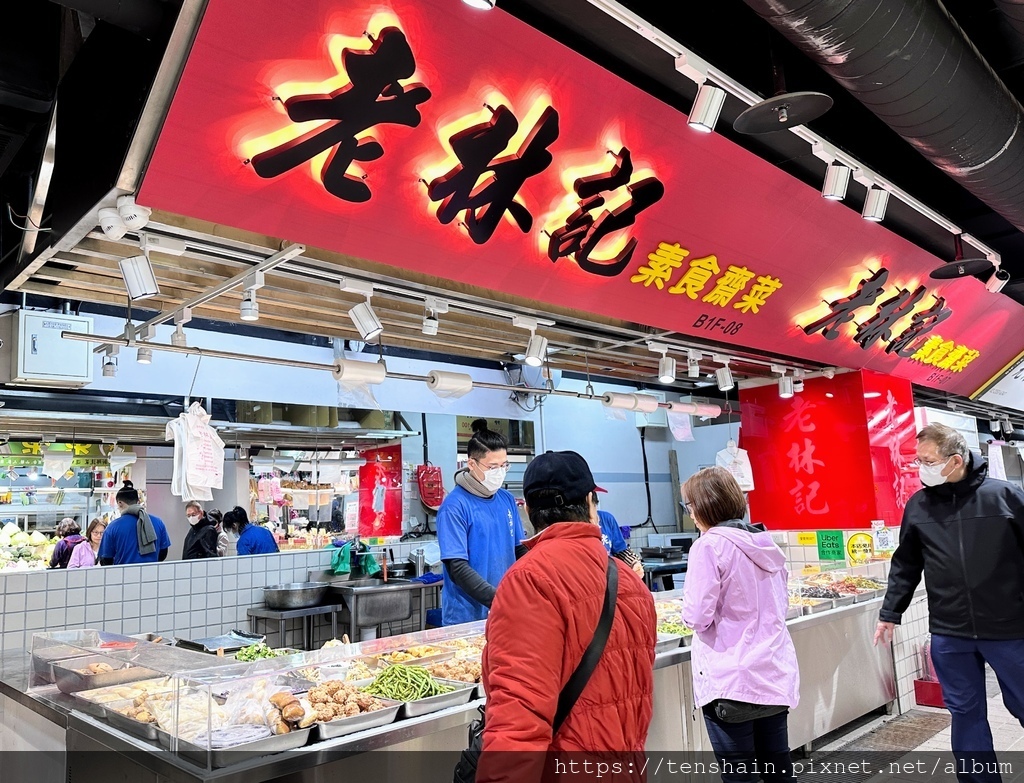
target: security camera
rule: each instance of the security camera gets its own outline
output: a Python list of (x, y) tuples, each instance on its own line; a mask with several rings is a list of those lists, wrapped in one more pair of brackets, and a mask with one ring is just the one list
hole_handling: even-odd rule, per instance
[(999, 268), (992, 275), (985, 284), (988, 291), (992, 293), (999, 293), (1009, 281), (1011, 276), (1009, 272)]

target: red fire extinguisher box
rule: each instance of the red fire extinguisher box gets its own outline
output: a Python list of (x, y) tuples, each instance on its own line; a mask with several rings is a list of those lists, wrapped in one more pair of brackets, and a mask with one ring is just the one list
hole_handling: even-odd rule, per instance
[(915, 698), (918, 705), (945, 708), (940, 682), (921, 679), (915, 679), (914, 684), (915, 694)]

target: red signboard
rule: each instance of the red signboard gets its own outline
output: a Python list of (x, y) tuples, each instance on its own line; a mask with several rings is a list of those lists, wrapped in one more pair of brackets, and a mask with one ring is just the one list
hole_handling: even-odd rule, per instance
[(717, 135), (693, 132), (676, 111), (499, 10), (484, 13), (452, 0), (331, 3), (324, 0), (210, 0), (138, 197), (148, 206), (544, 302), (724, 342), (854, 368), (867, 367), (962, 394), (972, 393), (1014, 357), (1014, 347), (999, 336), (1020, 332), (1024, 311), (1008, 298), (990, 295), (977, 280), (928, 281), (939, 260)]
[(751, 519), (774, 529), (804, 530), (870, 528), (872, 520), (883, 520), (887, 526), (898, 526), (908, 497), (921, 486), (911, 465), (915, 455), (915, 436), (912, 394), (909, 382), (867, 371), (805, 381), (805, 391), (787, 399), (780, 398), (775, 384), (740, 391), (742, 417), (741, 444), (750, 457), (756, 488), (750, 495)]

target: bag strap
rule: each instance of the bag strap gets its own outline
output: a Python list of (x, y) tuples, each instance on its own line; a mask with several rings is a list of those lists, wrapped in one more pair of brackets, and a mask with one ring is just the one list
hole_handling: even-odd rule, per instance
[(614, 560), (608, 558), (606, 574), (607, 582), (602, 613), (593, 638), (585, 651), (579, 664), (560, 693), (553, 728), (552, 736), (558, 732), (585, 688), (603, 653), (609, 636), (614, 617), (618, 583), (618, 570)]

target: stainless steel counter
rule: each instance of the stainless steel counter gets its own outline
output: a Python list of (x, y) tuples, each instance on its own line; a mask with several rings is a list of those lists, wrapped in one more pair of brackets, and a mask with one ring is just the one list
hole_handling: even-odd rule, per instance
[[(200, 781), (316, 783), (342, 779), (380, 778), (381, 763), (390, 767), (414, 763), (426, 766), (410, 771), (409, 780), (449, 782), (458, 753), (465, 747), (468, 724), (477, 717), (480, 701), (272, 756), (268, 756), (220, 769), (204, 769), (149, 742), (121, 732), (106, 722), (77, 711), (72, 701), (52, 687), (30, 689), (28, 655), (24, 654), (0, 659), (0, 706), (5, 734), (14, 731), (18, 749), (38, 744), (38, 749), (74, 751), (75, 780), (124, 779), (157, 783), (196, 783)], [(796, 619), (789, 623), (801, 669), (801, 705), (789, 716), (791, 745), (800, 747), (858, 717), (886, 705), (896, 697), (891, 648), (874, 648), (871, 643), (880, 601), (875, 600)], [(656, 656), (654, 715), (648, 742), (650, 751), (710, 750), (701, 714), (693, 706), (689, 646)], [(58, 751), (12, 779), (46, 783), (66, 783), (69, 770), (63, 766), (71, 756)], [(418, 754), (370, 753), (381, 750), (433, 751), (429, 764)], [(403, 637), (402, 644), (418, 643), (419, 633)], [(107, 753), (76, 753), (85, 750), (103, 750)], [(14, 754), (29, 758), (41, 754)]]

